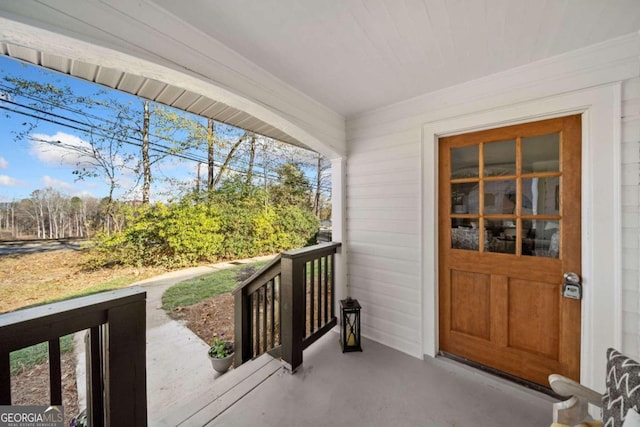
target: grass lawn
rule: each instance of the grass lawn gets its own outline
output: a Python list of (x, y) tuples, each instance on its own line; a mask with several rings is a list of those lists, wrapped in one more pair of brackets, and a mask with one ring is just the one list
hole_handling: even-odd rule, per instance
[(241, 273), (246, 272), (247, 267), (256, 271), (271, 261), (267, 260), (241, 265), (211, 273), (181, 282), (170, 288), (165, 292), (162, 298), (162, 308), (169, 312), (178, 307), (186, 307), (220, 294), (230, 292), (244, 280), (248, 277)]
[(118, 277), (99, 284), (90, 286), (79, 291), (69, 293), (61, 297), (46, 300), (41, 303), (37, 304), (38, 305), (67, 300), (73, 298), (85, 296), (107, 291), (123, 288), (139, 280), (137, 277)]

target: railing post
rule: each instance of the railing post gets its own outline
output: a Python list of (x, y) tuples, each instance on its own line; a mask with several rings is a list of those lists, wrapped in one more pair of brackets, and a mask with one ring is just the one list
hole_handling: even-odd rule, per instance
[(0, 405), (11, 405), (11, 391), (10, 358), (10, 352), (0, 349)]
[(107, 351), (107, 358), (106, 362), (107, 376), (106, 393), (107, 425), (122, 426), (147, 426), (146, 356), (146, 329), (145, 300), (141, 299), (130, 303), (109, 309), (108, 314)]
[(302, 363), (303, 344), (305, 323), (304, 300), (305, 299), (303, 281), (306, 279), (303, 274), (303, 262), (298, 262), (292, 257), (286, 253), (282, 255), (281, 274), (281, 328), (282, 360), (287, 368), (292, 374)]
[(234, 294), (234, 344), (235, 348), (234, 365), (238, 367), (245, 362), (251, 359), (252, 355), (251, 318), (251, 314), (249, 304), (249, 298), (244, 288)]

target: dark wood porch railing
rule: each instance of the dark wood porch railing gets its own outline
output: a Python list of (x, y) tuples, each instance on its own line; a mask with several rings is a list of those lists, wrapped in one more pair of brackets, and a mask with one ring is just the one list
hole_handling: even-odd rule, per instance
[(335, 254), (341, 243), (325, 243), (282, 253), (234, 290), (235, 306), (235, 367), (266, 352), (279, 356), (292, 372), (302, 364), (302, 351), (336, 325), (334, 294)]
[(87, 412), (91, 426), (147, 426), (147, 420), (145, 309), (146, 292), (140, 286), (122, 289), (16, 311), (0, 315), (0, 405), (11, 405), (10, 360), (11, 352), (43, 342), (49, 342), (50, 390), (50, 405), (62, 405), (62, 398), (60, 350), (59, 338), (79, 331), (88, 330), (87, 345)]

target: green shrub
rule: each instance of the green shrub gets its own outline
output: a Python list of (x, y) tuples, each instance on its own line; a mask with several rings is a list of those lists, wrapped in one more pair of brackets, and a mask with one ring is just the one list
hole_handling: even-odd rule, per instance
[(276, 211), (276, 228), (286, 235), (286, 241), (281, 244), (281, 250), (297, 248), (315, 244), (315, 237), (319, 228), (319, 221), (315, 215), (311, 212), (297, 207), (289, 207), (281, 206)]
[(109, 235), (102, 235), (98, 237), (95, 250), (96, 256), (93, 261), (94, 265), (122, 264), (127, 265), (154, 265), (172, 267), (192, 265), (200, 261), (214, 261), (219, 255), (223, 238), (220, 232), (220, 215), (216, 209), (203, 203), (196, 203), (187, 198), (178, 203), (167, 205), (157, 204), (129, 209), (126, 218), (126, 225), (123, 231)]
[(188, 196), (176, 203), (134, 207), (126, 209), (124, 229), (117, 233), (98, 236), (91, 266), (102, 266), (115, 264), (178, 267), (193, 265), (199, 262), (211, 262), (222, 258), (235, 259), (279, 252), (312, 244), (320, 223), (313, 213), (298, 204), (286, 205), (268, 205), (267, 194), (263, 189), (247, 185), (236, 177), (224, 182), (209, 201), (194, 195)]

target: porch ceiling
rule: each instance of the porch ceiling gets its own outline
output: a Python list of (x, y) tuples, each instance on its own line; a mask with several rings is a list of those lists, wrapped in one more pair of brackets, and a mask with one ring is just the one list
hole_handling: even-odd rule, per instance
[[(98, 0), (79, 2), (72, 0), (27, 0), (0, 3), (1, 15), (132, 54), (201, 76), (285, 117), (299, 119), (297, 124), (337, 147), (343, 139), (342, 119), (424, 94), (636, 32), (640, 29), (640, 2), (636, 0), (555, 0), (551, 1), (507, 0), (450, 1), (446, 0), (331, 0), (316, 1), (284, 0), (191, 0), (188, 7), (174, 0)], [(173, 87), (164, 88), (156, 81), (141, 80), (113, 70), (104, 82), (133, 92), (140, 91), (202, 114), (221, 108), (224, 121), (266, 134), (290, 142), (296, 142), (240, 112)], [(53, 62), (65, 72), (75, 73), (82, 65), (60, 59), (49, 58), (40, 51), (26, 55), (31, 62)], [(84, 72), (89, 78), (103, 78), (98, 71), (85, 63)]]
[(640, 30), (640, 0), (563, 0), (543, 1), (521, 0), (484, 0), (462, 1), (432, 0), (334, 0), (312, 1), (288, 0), (193, 0), (188, 8), (173, 0), (151, 0), (203, 33), (215, 38), (285, 82), (347, 117), (410, 98), (634, 32)]
[(0, 53), (9, 57), (52, 70), (137, 96), (234, 126), (290, 144), (306, 148), (304, 144), (282, 131), (258, 119), (247, 113), (202, 95), (163, 82), (114, 69), (67, 58), (31, 48), (0, 42)]

